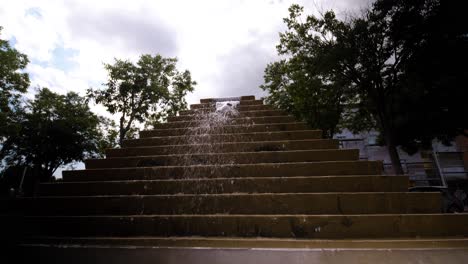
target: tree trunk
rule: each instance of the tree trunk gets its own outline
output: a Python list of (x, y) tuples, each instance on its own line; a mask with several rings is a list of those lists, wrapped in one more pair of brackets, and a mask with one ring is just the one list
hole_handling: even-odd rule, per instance
[(392, 144), (387, 144), (388, 152), (391, 160), (392, 166), (393, 169), (395, 174), (400, 175), (404, 174), (404, 172), (402, 166), (396, 146)]
[(392, 133), (389, 128), (385, 124), (383, 134), (384, 134), (385, 144), (387, 146), (388, 154), (389, 154), (393, 170), (395, 174), (400, 175), (404, 174), (403, 168), (402, 167), (397, 147), (394, 142)]
[(119, 135), (119, 144), (121, 148), (122, 146), (123, 140), (125, 139), (126, 131), (122, 128), (120, 128)]
[(380, 116), (380, 120), (382, 127), (382, 132), (384, 137), (385, 143), (387, 147), (388, 153), (390, 157), (392, 168), (395, 174), (400, 175), (404, 174), (396, 144), (395, 144), (393, 136), (392, 129), (385, 115), (384, 111), (382, 111)]
[(122, 115), (119, 122), (119, 144), (121, 148), (122, 146), (122, 144), (125, 137), (126, 132), (124, 126), (125, 114), (122, 114)]

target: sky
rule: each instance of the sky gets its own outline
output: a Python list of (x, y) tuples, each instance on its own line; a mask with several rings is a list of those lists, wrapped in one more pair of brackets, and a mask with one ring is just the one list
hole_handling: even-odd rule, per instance
[[(305, 11), (309, 14), (332, 9), (340, 16), (356, 12), (369, 5), (369, 0), (333, 0), (299, 1), (257, 0), (213, 0), (181, 1), (177, 0), (163, 1), (116, 0), (108, 1), (99, 0), (87, 1), (66, 0), (58, 1), (42, 1), (0, 0), (0, 25), (4, 28), (0, 37), (9, 40), (12, 45), (21, 52), (27, 54), (31, 62), (26, 69), (31, 78), (30, 98), (37, 87), (47, 87), (56, 92), (63, 93), (74, 91), (84, 95), (87, 87), (101, 88), (107, 77), (102, 63), (112, 63), (114, 58), (136, 61), (141, 54), (160, 54), (165, 57), (177, 57), (179, 61), (177, 65), (179, 70), (188, 69), (197, 83), (195, 91), (187, 96), (188, 103), (197, 103), (200, 98), (223, 97), (246, 95), (254, 95), (258, 97), (266, 95), (259, 87), (262, 83), (264, 70), (267, 64), (278, 59), (275, 48), (279, 40), (278, 34), (286, 29), (282, 19), (288, 15), (288, 7), (293, 3), (297, 3), (305, 7)], [(93, 111), (103, 114), (105, 110), (97, 106), (93, 106)]]
[[(279, 43), (279, 33), (287, 30), (282, 19), (288, 16), (288, 8), (293, 2), (305, 6), (305, 14), (318, 14), (333, 8), (339, 18), (358, 12), (369, 5), (370, 0), (322, 0), (308, 1), (266, 0), (184, 0), (152, 1), (128, 0), (92, 0), (58, 0), (0, 0), (0, 24), (3, 28), (0, 38), (9, 40), (10, 44), (19, 51), (28, 55), (30, 62), (26, 69), (31, 79), (31, 85), (26, 97), (33, 98), (37, 87), (47, 87), (55, 92), (63, 94), (73, 91), (83, 95), (89, 87), (100, 89), (107, 78), (103, 63), (112, 63), (115, 58), (137, 61), (141, 54), (160, 54), (165, 57), (178, 57), (177, 69), (182, 70), (188, 69), (197, 83), (195, 91), (186, 97), (189, 104), (198, 103), (200, 98), (229, 97), (254, 94), (257, 98), (268, 95), (258, 87), (263, 83), (263, 73), (267, 64), (278, 59), (275, 46)], [(91, 109), (98, 114), (117, 119), (106, 112), (102, 106), (91, 104)], [(71, 164), (77, 168), (83, 168), (83, 163)], [(60, 178), (62, 167), (54, 174)]]

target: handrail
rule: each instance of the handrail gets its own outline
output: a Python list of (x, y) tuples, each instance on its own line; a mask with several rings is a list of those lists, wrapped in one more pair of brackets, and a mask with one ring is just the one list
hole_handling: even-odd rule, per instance
[(18, 189), (18, 194), (21, 196), (23, 196), (24, 192), (23, 191), (23, 184), (26, 173), (28, 167), (26, 165), (23, 170), (23, 171), (20, 183)]
[(440, 164), (439, 160), (437, 155), (438, 155), (436, 151), (433, 151), (433, 158), (436, 165), (437, 169), (439, 173), (440, 178), (442, 185), (442, 186), (447, 187), (447, 182), (446, 184), (445, 176), (441, 167)]

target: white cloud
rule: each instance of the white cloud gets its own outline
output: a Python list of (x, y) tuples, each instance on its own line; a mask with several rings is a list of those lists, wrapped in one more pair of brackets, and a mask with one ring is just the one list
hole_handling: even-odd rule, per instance
[[(282, 19), (288, 15), (288, 7), (294, 2), (289, 0), (215, 0), (207, 1), (157, 0), (153, 1), (135, 0), (82, 1), (74, 0), (51, 0), (47, 1), (25, 0), (0, 2), (0, 26), (4, 27), (1, 38), (15, 39), (15, 48), (28, 55), (31, 61), (27, 69), (31, 75), (32, 87), (48, 87), (54, 91), (62, 93), (73, 91), (84, 94), (88, 87), (99, 87), (107, 78), (102, 62), (111, 63), (114, 57), (136, 60), (141, 53), (160, 53), (164, 56), (178, 56), (180, 69), (189, 69), (198, 84), (194, 93), (188, 96), (189, 103), (196, 103), (200, 98), (233, 96), (252, 94), (260, 97), (265, 93), (258, 88), (263, 79), (263, 70), (267, 63), (275, 60), (279, 32), (284, 30)], [(303, 1), (293, 1), (305, 5), (307, 13), (327, 10), (333, 8), (342, 16), (346, 15), (345, 10), (357, 11), (368, 4), (369, 0)], [(102, 106), (91, 106), (95, 112), (111, 117)], [(74, 67), (65, 67), (55, 61), (70, 62)], [(56, 50), (73, 51), (56, 54)], [(69, 56), (66, 58), (54, 58), (54, 56)]]
[(63, 70), (52, 67), (38, 65), (36, 64), (30, 64), (27, 69), (30, 74), (32, 81), (36, 86), (43, 87), (47, 87), (54, 91), (62, 94), (66, 93), (70, 91), (85, 91), (88, 87), (88, 83), (87, 81), (75, 76), (71, 73), (64, 72)]
[[(243, 95), (248, 94), (262, 95), (262, 91), (258, 87), (263, 77), (263, 70), (267, 63), (277, 58), (275, 47), (278, 41), (278, 32), (284, 30), (282, 19), (288, 15), (287, 9), (294, 1), (249, 1), (245, 0), (229, 1), (187, 1), (176, 0), (172, 1), (94, 1), (57, 0), (49, 1), (22, 0), (17, 1), (4, 1), (0, 6), (0, 23), (4, 28), (2, 38), (15, 38), (16, 42), (15, 47), (28, 55), (32, 62), (27, 69), (32, 75), (32, 86), (46, 86), (58, 92), (76, 91), (83, 94), (89, 86), (97, 87), (106, 80), (106, 75), (102, 62), (112, 62), (114, 57), (136, 59), (142, 53), (160, 53), (164, 56), (178, 56), (180, 69), (189, 69), (198, 84), (195, 92), (188, 97), (190, 103), (194, 103), (203, 97)], [(315, 2), (305, 1), (307, 13), (333, 8), (339, 13), (349, 9), (358, 10), (370, 0), (324, 1)], [(56, 48), (75, 50), (68, 60), (75, 65), (68, 70), (52, 63)]]

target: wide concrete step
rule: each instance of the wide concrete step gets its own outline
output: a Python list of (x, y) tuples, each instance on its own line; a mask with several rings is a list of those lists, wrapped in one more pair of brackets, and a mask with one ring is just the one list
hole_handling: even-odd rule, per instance
[[(213, 108), (215, 107), (215, 103), (214, 102), (210, 102), (208, 103), (192, 104), (190, 105), (190, 109), (194, 109)], [(263, 105), (263, 100), (242, 100), (240, 101), (239, 102), (239, 106), (246, 106), (259, 105)]]
[(356, 238), (410, 238), (460, 236), (468, 236), (468, 214), (386, 214), (384, 215), (163, 215), (103, 216), (67, 216), (3, 217), (0, 221), (7, 225), (2, 226), (21, 226), (17, 235), (40, 236), (77, 236), (86, 237), (103, 236), (107, 237), (112, 236), (126, 237), (135, 236), (205, 236), (228, 237), (266, 237), (289, 238), (337, 239)]
[[(272, 107), (274, 106), (255, 103), (256, 104), (240, 104), (235, 107), (239, 111), (246, 111), (267, 110), (272, 110), (276, 108)], [(216, 110), (215, 105), (215, 104), (210, 103), (208, 104), (195, 104), (190, 106), (190, 110), (187, 111), (190, 111), (199, 112), (214, 111)], [(181, 111), (180, 114), (185, 114), (188, 112)]]
[[(233, 116), (233, 118), (238, 117), (244, 118), (248, 117), (252, 118), (255, 117), (262, 117), (281, 116), (285, 116), (289, 115), (284, 111), (280, 110), (259, 110), (257, 111), (244, 111), (240, 112), (235, 116)], [(183, 114), (185, 115), (173, 116), (169, 116), (168, 118), (168, 122), (181, 121), (187, 121), (198, 120), (200, 119), (199, 115), (205, 115), (206, 117), (206, 112), (204, 113), (200, 112), (196, 114), (192, 113), (194, 112), (188, 113)]]
[(265, 124), (288, 123), (295, 123), (296, 121), (293, 116), (278, 116), (256, 117), (224, 117), (217, 115), (197, 115), (197, 118), (195, 120), (185, 121), (174, 121), (165, 123), (155, 124), (153, 128), (158, 129), (183, 128), (203, 128), (206, 130), (213, 126), (217, 126), (238, 125), (244, 125)]
[(175, 145), (144, 147), (122, 148), (106, 149), (106, 158), (117, 157), (142, 156), (178, 154), (193, 153), (197, 152), (202, 153), (218, 153), (241, 152), (251, 152), (299, 150), (326, 149), (338, 149), (340, 141), (331, 139), (313, 139), (311, 140), (270, 141), (248, 142), (216, 143), (210, 144)]
[(195, 149), (193, 154), (160, 155), (154, 156), (142, 156), (115, 158), (97, 159), (91, 159), (85, 160), (86, 169), (110, 168), (141, 167), (162, 166), (193, 165), (218, 164), (242, 164), (265, 163), (309, 162), (324, 161), (359, 160), (359, 149), (333, 149), (331, 150), (307, 150), (285, 151), (244, 152), (224, 153), (198, 153)]
[[(241, 114), (245, 112), (265, 111), (268, 110), (278, 110), (278, 109), (270, 105), (236, 105), (236, 110)], [(197, 109), (183, 110), (178, 113), (181, 115), (185, 115), (204, 114), (216, 111), (214, 106), (211, 108), (201, 108)]]
[[(273, 238), (211, 237), (153, 237), (149, 236), (141, 237), (56, 237), (45, 236), (41, 237), (27, 237), (23, 243), (33, 245), (59, 245), (82, 246), (104, 246), (108, 247), (115, 246), (154, 247), (205, 248), (214, 248), (212, 249), (226, 248), (230, 249), (235, 248), (258, 249), (262, 248), (267, 250), (272, 248), (288, 250), (293, 248), (298, 249), (328, 249), (337, 250), (341, 249), (368, 250), (382, 249), (391, 251), (401, 249), (407, 251), (419, 249), (430, 249), (434, 250), (463, 248), (468, 249), (468, 238), (458, 237), (411, 238), (377, 239), (307, 239)], [(377, 259), (381, 261), (384, 259)]]
[(313, 193), (336, 192), (404, 192), (408, 190), (408, 177), (392, 175), (390, 176), (370, 175), (368, 176), (344, 176), (300, 177), (267, 177), (259, 178), (255, 177), (247, 178), (186, 179), (154, 180), (108, 181), (80, 182), (57, 182), (40, 184), (39, 188), (38, 195), (43, 196), (81, 196), (104, 195), (128, 195), (139, 194), (144, 195), (167, 194), (210, 194), (233, 193)]
[(246, 264), (284, 264), (286, 259), (288, 264), (318, 263), (342, 263), (353, 264), (372, 263), (386, 264), (403, 263), (439, 263), (464, 264), (468, 258), (468, 238), (423, 238), (401, 239), (297, 239), (275, 238), (226, 238), (204, 237), (122, 237), (114, 238), (92, 237), (40, 237), (33, 240), (29, 239), (17, 249), (10, 252), (15, 263), (34, 263), (39, 259), (44, 263), (56, 263), (79, 264), (85, 263), (140, 264), (154, 264), (156, 259), (158, 264), (188, 263), (195, 264), (235, 264), (239, 263)]
[(272, 163), (247, 164), (227, 165), (211, 165), (177, 166), (145, 167), (130, 168), (100, 169), (77, 170), (63, 171), (63, 181), (104, 181), (127, 180), (143, 180), (189, 178), (224, 178), (228, 177), (232, 178), (255, 177), (279, 177), (302, 176), (355, 175), (376, 175), (381, 174), (383, 165), (381, 161), (329, 161), (325, 162)]
[(293, 131), (260, 132), (239, 133), (219, 134), (206, 134), (182, 136), (176, 136), (154, 137), (124, 140), (122, 144), (124, 148), (129, 147), (154, 146), (186, 144), (210, 144), (214, 143), (237, 142), (275, 141), (290, 140), (299, 140), (320, 139), (322, 136), (322, 130), (295, 130)]
[(263, 100), (240, 100), (239, 103), (239, 105), (261, 105), (263, 104)]
[(355, 193), (345, 192), (343, 193), (275, 193), (253, 194), (199, 194), (155, 195), (105, 196), (75, 196), (23, 198), (0, 200), (0, 210), (6, 213), (19, 213), (27, 215), (143, 215), (162, 214), (169, 215), (192, 214), (272, 214), (276, 215), (287, 214), (378, 214), (405, 213), (441, 213), (441, 195), (438, 191), (434, 193), (424, 192), (385, 192)]
[(301, 122), (291, 122), (289, 123), (280, 123), (258, 124), (228, 124), (224, 125), (217, 123), (211, 124), (192, 127), (171, 128), (146, 130), (140, 131), (140, 138), (154, 137), (169, 136), (192, 136), (196, 135), (219, 134), (245, 133), (266, 132), (291, 131), (300, 130), (305, 130), (309, 129), (305, 123)]
[(233, 97), (214, 98), (208, 98), (200, 99), (200, 103), (214, 103), (218, 102), (235, 101), (246, 101), (255, 100), (255, 96), (253, 95), (245, 95), (247, 96)]

